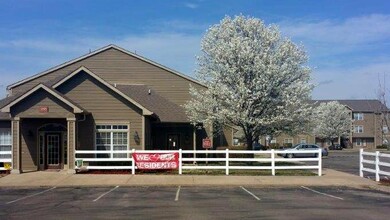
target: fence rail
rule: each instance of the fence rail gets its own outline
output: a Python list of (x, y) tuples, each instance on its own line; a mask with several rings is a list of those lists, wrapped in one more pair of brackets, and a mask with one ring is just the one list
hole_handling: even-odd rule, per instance
[[(12, 151), (0, 151), (0, 162), (2, 165), (2, 166), (0, 165), (0, 171), (8, 170), (11, 169), (12, 165)], [(3, 156), (6, 155), (8, 156)], [(8, 166), (5, 165), (7, 164)], [(6, 157), (8, 158), (5, 158)]]
[[(322, 176), (322, 153), (321, 149), (317, 150), (307, 150), (303, 152), (298, 150), (279, 150), (257, 151), (225, 150), (182, 150), (182, 149), (174, 151), (170, 150), (161, 150), (157, 151), (151, 150), (136, 150), (131, 150), (110, 151), (94, 150), (75, 150), (76, 169), (81, 169), (82, 167), (90, 170), (97, 169), (125, 169), (132, 170), (132, 174), (135, 174), (135, 170), (138, 169), (132, 157), (133, 153), (179, 153), (179, 166), (178, 168), (180, 176), (183, 172), (183, 170), (210, 170), (225, 170), (225, 174), (229, 176), (230, 170), (270, 170), (274, 176), (277, 170), (308, 169), (318, 170), (318, 175)], [(131, 162), (131, 165), (116, 166), (110, 165), (89, 165), (84, 166), (84, 162)], [(287, 154), (296, 155), (301, 153), (315, 155), (315, 158), (280, 158), (276, 156), (279, 154), (285, 155)], [(245, 165), (236, 166), (235, 162), (268, 162), (270, 165), (253, 166)], [(314, 165), (307, 165), (303, 164), (287, 166), (285, 165), (279, 165), (275, 162), (318, 162)], [(120, 154), (127, 154), (127, 158), (99, 158), (97, 156), (103, 154), (107, 155)], [(253, 155), (249, 158), (244, 158), (232, 157), (232, 155)], [(256, 155), (265, 155), (269, 158), (256, 157)], [(205, 162), (205, 165), (198, 165), (198, 162)], [(207, 157), (213, 155), (217, 157)], [(85, 157), (85, 155), (89, 155), (89, 157)], [(192, 162), (193, 164), (187, 163)]]
[[(365, 177), (363, 172), (375, 173), (375, 179), (376, 181), (380, 181), (380, 175), (383, 175), (390, 176), (390, 172), (387, 172), (381, 169), (381, 166), (390, 168), (390, 163), (384, 162), (379, 159), (382, 158), (390, 158), (390, 154), (388, 154), (382, 153), (378, 151), (374, 152), (366, 152), (365, 153), (363, 149), (360, 149), (360, 168), (359, 173), (361, 177)], [(375, 169), (369, 168), (364, 166), (364, 164), (370, 164), (375, 166)], [(374, 157), (374, 160), (365, 159), (365, 157), (363, 156), (370, 157)]]

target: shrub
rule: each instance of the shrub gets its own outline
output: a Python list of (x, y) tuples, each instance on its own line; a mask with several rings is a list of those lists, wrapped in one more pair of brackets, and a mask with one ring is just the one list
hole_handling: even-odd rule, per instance
[[(220, 146), (215, 149), (217, 150), (223, 150), (227, 149), (232, 150), (247, 150), (246, 147), (247, 146)], [(251, 158), (254, 156), (251, 154), (229, 154), (229, 157), (234, 158)], [(219, 158), (225, 158), (225, 155), (221, 154), (217, 154), (215, 155)]]
[(380, 145), (376, 146), (376, 149), (387, 149), (388, 145), (384, 144), (382, 145)]
[(269, 149), (280, 149), (280, 145), (277, 143), (271, 143), (269, 147)]

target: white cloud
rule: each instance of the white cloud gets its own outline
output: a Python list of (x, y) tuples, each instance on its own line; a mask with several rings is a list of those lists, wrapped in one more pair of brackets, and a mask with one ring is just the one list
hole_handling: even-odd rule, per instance
[(69, 46), (68, 43), (60, 43), (57, 41), (49, 39), (36, 39), (38, 40), (30, 39), (21, 39), (17, 40), (3, 41), (0, 45), (0, 47), (18, 48), (38, 50), (48, 52), (56, 52), (61, 51), (65, 53), (72, 52), (76, 52), (81, 48), (77, 48), (77, 45)]
[[(390, 62), (384, 62), (382, 63), (377, 63), (359, 67), (328, 69), (317, 70), (314, 74), (314, 79), (317, 85), (313, 92), (313, 97), (317, 99), (336, 99), (371, 98), (369, 99), (377, 98), (378, 87), (379, 83), (379, 77), (385, 75), (390, 80)], [(388, 79), (386, 87), (390, 89), (390, 83)]]
[(376, 14), (366, 16), (349, 18), (341, 22), (334, 20), (326, 20), (318, 22), (281, 22), (280, 25), (283, 31), (289, 36), (304, 39), (309, 39), (315, 42), (345, 44), (347, 45), (369, 43), (384, 40), (388, 40), (390, 36), (390, 15)]
[(198, 5), (196, 4), (187, 2), (186, 4), (185, 2), (185, 7), (189, 8), (194, 9), (198, 8)]

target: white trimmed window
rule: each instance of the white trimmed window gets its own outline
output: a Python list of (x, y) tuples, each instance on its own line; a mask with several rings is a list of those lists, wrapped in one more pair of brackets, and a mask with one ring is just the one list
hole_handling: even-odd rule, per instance
[(363, 133), (364, 131), (363, 126), (361, 125), (356, 125), (358, 126), (354, 126), (354, 133)]
[[(11, 129), (9, 128), (0, 128), (0, 152), (3, 151), (12, 151), (12, 144)], [(0, 158), (11, 158), (11, 155), (9, 154), (0, 154)]]
[[(122, 150), (128, 150), (129, 144), (129, 125), (124, 125), (118, 124), (120, 125), (96, 125), (96, 149), (99, 150), (115, 151)], [(123, 153), (111, 153), (109, 154), (98, 154), (98, 157), (111, 158), (125, 158), (129, 154)]]
[(364, 116), (363, 118), (363, 113), (353, 113), (353, 119), (356, 120), (363, 120)]
[(293, 139), (291, 138), (288, 138), (284, 139), (284, 144), (293, 144)]
[(300, 141), (300, 143), (306, 144), (307, 143), (306, 138), (301, 138)]

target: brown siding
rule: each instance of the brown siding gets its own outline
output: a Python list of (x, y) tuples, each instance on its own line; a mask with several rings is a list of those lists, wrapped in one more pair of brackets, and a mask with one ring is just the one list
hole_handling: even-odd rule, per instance
[(228, 126), (224, 126), (222, 132), (213, 138), (214, 143), (214, 147), (229, 146), (233, 146), (232, 140), (233, 140), (232, 128)]
[(353, 137), (374, 137), (375, 129), (375, 114), (373, 113), (363, 113), (363, 120), (356, 120), (353, 122), (353, 126), (362, 125), (363, 127), (363, 133), (353, 133)]
[[(15, 117), (40, 118), (59, 118), (74, 117), (73, 109), (49, 93), (44, 90), (40, 89), (31, 95), (12, 107), (11, 108), (11, 114)], [(45, 113), (39, 113), (39, 107), (44, 106), (49, 108), (49, 112)]]
[(300, 134), (295, 136), (291, 136), (286, 134), (280, 134), (279, 136), (275, 138), (277, 143), (281, 145), (281, 146), (284, 145), (285, 141), (285, 139), (289, 139), (289, 138), (293, 139), (293, 145), (301, 143), (301, 140), (304, 139), (306, 140), (306, 143), (313, 144), (315, 143), (315, 139), (314, 136), (305, 134)]
[(37, 140), (36, 135), (36, 129), (37, 125), (33, 122), (31, 120), (27, 120), (27, 121), (22, 119), (21, 122), (21, 143), (20, 141), (21, 147), (21, 169), (24, 171), (36, 171), (38, 167), (37, 159), (38, 153), (37, 155), (38, 150), (37, 143), (36, 145)]
[(81, 150), (93, 150), (95, 149), (94, 144), (94, 134), (95, 130), (94, 129), (95, 123), (93, 118), (92, 115), (87, 115), (84, 121), (81, 117), (81, 120), (77, 122), (77, 132), (76, 149)]
[[(26, 171), (34, 171), (38, 170), (38, 129), (42, 126), (46, 124), (53, 123), (58, 123), (66, 126), (65, 119), (44, 119), (24, 118), (26, 119), (21, 119), (20, 124), (20, 144), (21, 152), (20, 156), (21, 162), (21, 170)], [(16, 130), (14, 125), (14, 129), (16, 133)], [(13, 137), (16, 138), (18, 137)]]
[[(94, 124), (96, 121), (103, 122), (130, 122), (130, 132), (129, 136), (130, 140), (130, 148), (141, 149), (142, 137), (142, 111), (131, 103), (114, 92), (86, 73), (79, 73), (78, 75), (69, 80), (58, 88), (58, 91), (64, 94), (76, 103), (83, 107), (86, 111), (91, 113), (91, 114), (86, 122), (80, 122), (78, 132), (79, 130), (78, 142), (79, 140), (79, 146), (83, 149), (91, 149), (90, 145), (94, 143)], [(133, 138), (136, 131), (141, 139), (140, 142), (136, 142)]]
[(128, 84), (144, 84), (150, 87), (156, 91), (162, 96), (179, 105), (183, 104), (190, 98), (189, 93), (189, 84), (191, 83), (198, 88), (204, 88), (204, 87), (177, 75), (129, 55), (115, 49), (109, 49), (93, 56), (75, 63), (43, 76), (18, 86), (12, 89), (13, 94), (22, 91), (24, 91), (36, 85), (41, 82), (52, 80), (70, 73), (79, 67), (83, 65), (105, 80), (111, 83)]

